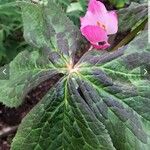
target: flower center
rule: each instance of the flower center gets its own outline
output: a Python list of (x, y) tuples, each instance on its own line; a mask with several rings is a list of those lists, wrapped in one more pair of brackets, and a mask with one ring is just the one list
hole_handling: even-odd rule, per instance
[(97, 20), (97, 25), (105, 30), (106, 30), (106, 26), (100, 22), (98, 21)]
[(101, 46), (107, 43), (104, 41), (101, 42), (98, 42), (98, 45), (102, 45)]

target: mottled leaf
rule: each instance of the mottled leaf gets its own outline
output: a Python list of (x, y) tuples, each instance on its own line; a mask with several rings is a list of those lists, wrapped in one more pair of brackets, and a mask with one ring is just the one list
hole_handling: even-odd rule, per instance
[[(59, 65), (64, 64), (65, 61), (69, 63), (74, 61), (74, 56), (76, 52), (76, 51), (80, 50), (80, 47), (83, 42), (79, 30), (69, 19), (57, 5), (53, 1), (49, 0), (46, 4), (42, 4), (38, 3), (34, 4), (35, 3), (30, 3), (24, 2), (20, 3), (22, 9), (24, 26), (24, 36), (26, 40), (34, 46), (45, 50), (49, 53), (50, 57), (52, 52), (57, 53), (57, 55), (61, 55), (61, 59), (60, 60)], [(62, 63), (62, 59), (64, 60)]]
[(19, 54), (9, 65), (10, 70), (8, 71), (10, 72), (9, 77), (10, 75), (9, 80), (0, 80), (0, 102), (10, 107), (16, 107), (20, 105), (23, 102), (24, 98), (29, 91), (33, 88), (40, 84), (42, 82), (51, 77), (55, 75), (59, 72), (59, 68), (55, 68), (51, 62), (45, 57), (37, 51), (34, 51), (31, 53), (27, 51), (24, 51)]
[(131, 3), (131, 5), (129, 7), (125, 8), (122, 9), (118, 11), (119, 25), (119, 31), (117, 32), (125, 32), (129, 31), (140, 21), (144, 20), (148, 13), (148, 5), (146, 4)]
[[(149, 118), (150, 110), (149, 108), (150, 104), (150, 72), (148, 71), (150, 68), (150, 49), (147, 49), (147, 35), (148, 34), (144, 33), (137, 38), (126, 47), (112, 53), (108, 53), (90, 52), (89, 54), (85, 55), (82, 61), (83, 67), (80, 63), (80, 72), (82, 76), (78, 83), (79, 87), (85, 98), (87, 103), (91, 106), (93, 110), (100, 120), (102, 120), (109, 132), (115, 147), (122, 150), (131, 149), (141, 150), (143, 149), (148, 150), (150, 146), (150, 138), (149, 140), (150, 132), (150, 116)], [(88, 90), (88, 93), (84, 92)]]
[(81, 149), (86, 150), (134, 150), (149, 150), (150, 144), (150, 96), (150, 50), (147, 44), (147, 33), (143, 32), (128, 45), (128, 46), (111, 53), (108, 52), (92, 51), (87, 52), (73, 68), (68, 69), (68, 73), (52, 88), (48, 92), (40, 103), (36, 105), (30, 113), (24, 118), (15, 138), (12, 145), (12, 150), (31, 150), (35, 149), (42, 150), (48, 149), (49, 150), (71, 150)]
[(104, 149), (113, 150), (114, 148), (112, 144), (111, 140), (103, 124), (99, 121), (76, 89), (75, 86), (71, 80), (67, 84), (65, 79), (60, 82), (57, 86), (50, 90), (41, 103), (36, 106), (24, 120), (21, 126), (12, 146), (12, 149), (19, 150), (20, 148), (23, 150), (44, 149), (42, 150), (49, 149), (49, 150), (66, 149), (64, 150), (70, 149), (74, 150), (79, 149), (87, 150), (88, 149), (94, 150), (95, 149)]

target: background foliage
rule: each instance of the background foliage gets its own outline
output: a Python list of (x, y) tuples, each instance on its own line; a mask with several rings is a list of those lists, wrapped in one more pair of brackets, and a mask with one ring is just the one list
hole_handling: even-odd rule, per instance
[(2, 65), (9, 62), (15, 57), (17, 53), (23, 49), (24, 41), (22, 34), (22, 24), (21, 13), (20, 9), (13, 4), (7, 3), (10, 2), (14, 2), (9, 0), (7, 1), (0, 1), (0, 64)]

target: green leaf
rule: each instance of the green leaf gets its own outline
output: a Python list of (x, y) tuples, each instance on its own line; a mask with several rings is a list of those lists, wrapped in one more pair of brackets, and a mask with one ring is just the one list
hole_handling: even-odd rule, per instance
[[(71, 4), (72, 0), (54, 0), (52, 1), (56, 3), (60, 5), (58, 6), (60, 6), (64, 9), (65, 9)], [(46, 0), (48, 1), (50, 0)]]
[(148, 0), (130, 0), (133, 2), (144, 3), (148, 3)]
[(129, 31), (140, 21), (142, 21), (147, 17), (148, 13), (148, 8), (147, 4), (141, 4), (135, 3), (131, 3), (131, 5), (129, 7), (125, 8), (122, 9), (118, 11), (119, 17), (118, 15), (119, 21), (119, 26), (118, 24), (119, 30), (118, 32), (125, 32)]
[(119, 18), (118, 25), (118, 31), (114, 36), (111, 41), (111, 47), (109, 49), (110, 51), (115, 49), (119, 47), (119, 46), (123, 44), (125, 45), (132, 40), (139, 31), (143, 30), (143, 25), (144, 27), (146, 23), (148, 18), (148, 6), (145, 4), (131, 3), (131, 5), (129, 7), (118, 10), (118, 20)]
[(118, 8), (122, 8), (123, 7), (127, 4), (129, 4), (130, 0), (109, 0), (109, 2), (113, 5)]
[[(77, 50), (79, 50), (82, 42), (81, 36), (79, 30), (73, 24), (65, 15), (61, 10), (58, 12), (59, 7), (50, 0), (46, 5), (30, 3), (31, 2), (19, 2), (23, 12), (22, 13), (24, 24), (24, 34), (26, 41), (36, 47), (37, 51), (31, 53), (26, 51), (18, 55), (10, 64), (10, 79), (6, 81), (0, 81), (0, 90), (1, 88), (0, 97), (0, 102), (10, 107), (16, 107), (22, 104), (23, 100), (26, 95), (30, 90), (38, 85), (45, 80), (50, 78), (58, 73), (66, 72), (68, 65), (72, 66), (74, 61), (74, 57)], [(38, 52), (38, 48), (40, 49)]]
[(82, 15), (83, 17), (85, 13), (87, 8), (88, 2), (88, 0), (79, 0), (76, 2), (72, 2), (67, 8), (66, 13), (67, 15), (70, 19), (71, 21), (72, 19), (73, 23), (79, 27), (80, 27), (80, 18)]
[(79, 2), (75, 2), (73, 3), (72, 3), (68, 6), (66, 11), (67, 13), (75, 11), (83, 11), (81, 4)]
[(14, 0), (4, 0), (6, 1), (0, 0), (0, 5), (1, 5), (11, 2), (9, 3), (14, 2), (16, 1)]
[(24, 119), (23, 123), (19, 130), (22, 131), (17, 134), (11, 149), (19, 150), (21, 148), (22, 150), (45, 149), (53, 150), (54, 149), (81, 149), (85, 150), (90, 149), (105, 149), (113, 150), (114, 148), (111, 141), (106, 129), (100, 121), (95, 117), (94, 113), (90, 110), (88, 106), (75, 88), (75, 86), (71, 80), (67, 87), (65, 78), (64, 79), (55, 87), (49, 91), (47, 95), (44, 97), (43, 101), (30, 112), (30, 115)]
[[(15, 0), (7, 0), (3, 1), (1, 0), (0, 3), (0, 42), (1, 40), (0, 47), (0, 65), (3, 65), (10, 62), (18, 53), (19, 51), (23, 50), (24, 47), (22, 46), (21, 48), (22, 41), (23, 43), (22, 33), (21, 26), (22, 28), (21, 14), (20, 10), (17, 6)], [(20, 45), (20, 49), (18, 48)]]
[[(93, 106), (93, 110), (96, 114), (100, 113), (103, 115), (98, 117), (102, 120), (105, 119), (107, 120), (103, 122), (105, 124), (106, 128), (110, 134), (114, 146), (118, 149), (124, 150), (129, 149), (135, 149), (139, 150), (143, 149), (148, 150), (150, 145), (150, 141), (149, 137), (150, 133), (150, 119), (149, 115), (150, 113), (149, 108), (150, 100), (150, 72), (147, 71), (150, 69), (150, 49), (146, 50), (147, 40), (147, 34), (146, 32), (137, 38), (126, 47), (115, 52), (107, 54), (107, 53), (100, 54), (99, 52), (90, 52), (89, 54), (85, 55), (83, 61), (82, 59), (83, 66), (80, 65), (81, 69), (82, 80), (78, 81), (82, 92), (86, 100), (90, 106)], [(95, 99), (100, 100), (97, 103)], [(88, 93), (85, 92), (87, 89)]]
[[(48, 92), (40, 103), (35, 106), (28, 115), (24, 118), (15, 138), (14, 138), (11, 150), (34, 150), (32, 149), (41, 150), (49, 149), (48, 150), (66, 149), (101, 150), (134, 150), (132, 149), (141, 150), (148, 150), (150, 146), (150, 111), (149, 107), (150, 103), (150, 55), (150, 49), (146, 46), (147, 42), (147, 33), (145, 32), (141, 34), (132, 42), (128, 46), (111, 53), (107, 52), (91, 51), (87, 52), (73, 68), (67, 71), (65, 76), (52, 88)], [(148, 70), (145, 74), (144, 70)]]
[(73, 25), (73, 24), (58, 6), (50, 0), (44, 5), (24, 2), (20, 3), (20, 4), (22, 8), (24, 27), (24, 36), (27, 42), (32, 44), (32, 45), (42, 49), (46, 49), (49, 53), (54, 52), (58, 54), (56, 55), (61, 55), (61, 57), (65, 58), (63, 59), (64, 61), (62, 63), (62, 59), (61, 58), (59, 64), (60, 66), (65, 63), (64, 62), (68, 62), (69, 63), (74, 61), (74, 56), (77, 50), (80, 50), (80, 46), (83, 42), (79, 31), (77, 27)]
[(16, 107), (20, 105), (23, 101), (25, 97), (31, 89), (32, 89), (50, 77), (51, 77), (55, 75), (59, 72), (59, 68), (54, 68), (53, 64), (45, 57), (37, 51), (30, 52), (26, 51), (22, 51), (9, 65), (10, 70), (9, 68), (10, 75), (9, 80), (0, 80), (0, 102), (1, 102), (7, 106), (12, 107)]

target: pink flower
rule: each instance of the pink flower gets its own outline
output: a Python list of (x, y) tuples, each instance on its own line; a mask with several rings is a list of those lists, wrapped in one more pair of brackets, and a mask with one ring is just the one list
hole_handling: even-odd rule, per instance
[(107, 11), (103, 3), (99, 1), (95, 0), (90, 0), (86, 14), (83, 18), (80, 18), (81, 23), (81, 27), (80, 29), (83, 35), (93, 46), (94, 48), (99, 49), (105, 49), (109, 47), (110, 45), (108, 42), (108, 35), (114, 34), (117, 32), (118, 28), (118, 20), (117, 15), (115, 11)]

